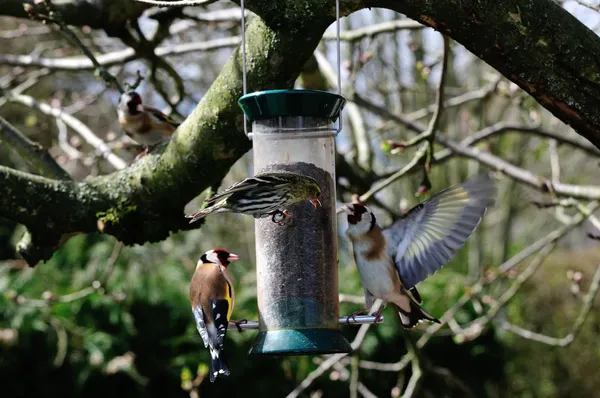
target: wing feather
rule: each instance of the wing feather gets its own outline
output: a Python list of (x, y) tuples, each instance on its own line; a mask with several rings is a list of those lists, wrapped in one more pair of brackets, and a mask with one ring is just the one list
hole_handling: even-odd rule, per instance
[(493, 181), (486, 175), (481, 175), (462, 184), (453, 185), (413, 208), (402, 218), (397, 221), (384, 231), (388, 246), (388, 254), (393, 258), (400, 277), (406, 288), (411, 288), (441, 268), (455, 255), (456, 250), (461, 248), (480, 222), (488, 207), (493, 206), (495, 201), (496, 191)]
[(176, 128), (181, 124), (177, 122), (159, 110), (155, 108), (147, 106), (144, 106), (144, 109), (148, 112), (155, 118), (161, 121), (169, 124)]
[[(274, 188), (275, 188), (287, 185), (291, 183), (290, 179), (285, 177), (291, 173), (270, 173), (267, 175), (258, 175), (251, 177), (245, 179), (232, 185), (225, 190), (205, 200), (206, 203), (210, 205), (222, 199), (227, 198), (236, 193), (246, 193), (252, 190), (252, 198), (248, 199), (256, 200), (262, 197), (267, 197), (272, 194)], [(244, 200), (243, 194), (239, 199)]]
[(192, 309), (193, 313), (196, 324), (197, 329), (204, 343), (205, 347), (208, 347), (209, 343), (209, 338), (205, 321), (205, 317), (202, 308), (199, 303), (195, 308)]
[(229, 321), (228, 317), (230, 305), (229, 306), (230, 301), (226, 299), (217, 300), (212, 298), (210, 301), (210, 306), (213, 318), (216, 331), (215, 335), (211, 337), (213, 347), (220, 352), (223, 349)]

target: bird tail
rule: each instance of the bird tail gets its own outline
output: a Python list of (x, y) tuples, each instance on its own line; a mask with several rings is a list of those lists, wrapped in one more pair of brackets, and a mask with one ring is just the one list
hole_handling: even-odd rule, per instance
[(209, 375), (211, 383), (214, 383), (215, 379), (216, 379), (217, 375), (221, 374), (225, 376), (230, 376), (230, 371), (228, 367), (225, 362), (224, 358), (222, 358), (222, 352), (211, 347), (210, 348), (211, 359), (210, 362), (210, 375)]
[(195, 213), (188, 215), (184, 216), (187, 218), (191, 218), (190, 223), (189, 221), (190, 224), (203, 218), (207, 215), (211, 213), (226, 211), (225, 209), (222, 209), (224, 202), (220, 202), (215, 205), (208, 207), (198, 211)]
[(411, 298), (407, 295), (409, 306), (409, 311), (405, 311), (404, 309), (397, 305), (396, 305), (402, 326), (406, 329), (410, 329), (417, 325), (420, 321), (424, 320), (436, 323), (441, 323), (439, 320), (430, 314), (421, 307)]

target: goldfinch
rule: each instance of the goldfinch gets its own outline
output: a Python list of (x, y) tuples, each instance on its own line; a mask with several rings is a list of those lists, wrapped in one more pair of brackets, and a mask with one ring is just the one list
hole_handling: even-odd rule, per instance
[[(190, 286), (190, 296), (191, 306), (197, 329), (204, 343), (205, 347), (209, 348), (211, 356), (210, 363), (210, 381), (214, 382), (218, 374), (228, 376), (230, 372), (224, 360), (222, 352), (230, 317), (234, 307), (234, 289), (232, 281), (227, 270), (230, 262), (239, 260), (239, 256), (219, 248), (215, 248), (204, 253), (198, 261)], [(242, 321), (230, 321), (239, 327), (239, 323), (246, 322)]]
[(146, 146), (146, 150), (135, 159), (143, 156), (149, 152), (149, 147), (152, 147), (171, 136), (176, 130), (179, 124), (157, 109), (142, 104), (142, 97), (135, 91), (128, 91), (121, 95), (118, 107), (118, 117), (120, 126), (128, 136), (140, 144)]
[(253, 215), (256, 219), (271, 215), (273, 222), (280, 224), (287, 218), (292, 217), (285, 207), (304, 200), (309, 200), (315, 209), (320, 203), (319, 199), (321, 192), (319, 184), (312, 177), (292, 172), (274, 172), (255, 175), (233, 185), (220, 193), (218, 193), (204, 201), (209, 207), (190, 215), (185, 216), (192, 219), (190, 224), (209, 214), (215, 213), (228, 212), (248, 214)]
[[(489, 177), (483, 175), (464, 183), (451, 186), (413, 208), (400, 219), (384, 230), (378, 225), (374, 214), (362, 203), (344, 204), (343, 209), (347, 214), (348, 226), (346, 233), (352, 243), (354, 256), (361, 279), (365, 296), (366, 309), (372, 306), (377, 297), (384, 302), (384, 307), (374, 314), (378, 319), (382, 310), (388, 303), (392, 303), (397, 310), (403, 327), (408, 329), (413, 327), (422, 320), (440, 323), (437, 319), (420, 307), (421, 299), (415, 286), (451, 260), (455, 253), (466, 241), (480, 222), (488, 207), (493, 206), (496, 194), (494, 184)], [(348, 315), (351, 317), (366, 310), (362, 310)]]

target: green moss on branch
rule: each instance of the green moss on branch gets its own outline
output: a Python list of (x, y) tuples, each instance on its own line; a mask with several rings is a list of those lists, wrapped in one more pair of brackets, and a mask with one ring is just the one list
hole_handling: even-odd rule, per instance
[[(238, 47), (202, 100), (181, 126), (171, 140), (126, 169), (104, 176), (90, 178), (83, 182), (60, 181), (43, 178), (0, 167), (0, 186), (6, 184), (10, 193), (0, 198), (0, 215), (25, 225), (31, 231), (32, 241), (26, 260), (31, 264), (47, 259), (62, 237), (71, 233), (100, 231), (114, 236), (126, 244), (139, 244), (164, 240), (171, 232), (198, 227), (200, 223), (189, 224), (183, 213), (184, 206), (204, 190), (220, 182), (231, 166), (249, 149), (251, 143), (243, 133), (243, 115), (236, 101), (242, 94), (241, 54)], [(322, 16), (319, 8), (310, 13), (315, 16), (311, 23), (303, 23), (290, 32), (288, 28), (293, 23), (284, 16), (272, 19), (267, 23), (254, 17), (247, 27), (247, 74), (250, 91), (274, 88), (290, 88), (299, 74), (305, 61), (309, 58), (331, 20), (329, 16)]]

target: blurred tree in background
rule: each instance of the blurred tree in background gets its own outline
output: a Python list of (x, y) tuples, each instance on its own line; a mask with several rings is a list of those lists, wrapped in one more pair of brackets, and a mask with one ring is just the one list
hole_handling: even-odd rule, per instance
[[(498, 203), (452, 262), (419, 286), (427, 310), (444, 321), (442, 326), (423, 324), (407, 334), (388, 310), (384, 325), (342, 328), (356, 349), (351, 356), (247, 357), (254, 332), (229, 332), (225, 352), (232, 374), (212, 384), (205, 380), (209, 356), (196, 329), (186, 296), (196, 261), (205, 250), (221, 245), (243, 257), (230, 268), (237, 292), (234, 318), (257, 319), (254, 262), (254, 221), (249, 217), (226, 214), (189, 226), (183, 214), (195, 209), (210, 192), (252, 174), (252, 156), (237, 101), (242, 92), (239, 5), (222, 1), (201, 1), (199, 6), (160, 8), (134, 1), (57, 1), (52, 15), (45, 1), (0, 0), (0, 251), (0, 390), (3, 397), (57, 396), (198, 397), (253, 396), (324, 397), (519, 397), (598, 396), (600, 363), (598, 302), (600, 221), (594, 215), (600, 195), (597, 172), (600, 155), (600, 71), (599, 6), (581, 1), (489, 2), (342, 0), (342, 90), (349, 101), (343, 113), (344, 128), (337, 138), (338, 201), (348, 201), (356, 193), (374, 209), (383, 227), (429, 195), (482, 171), (495, 170), (499, 189)], [(248, 91), (278, 88), (336, 89), (334, 1), (247, 0)], [(131, 166), (134, 156), (142, 150), (121, 133), (115, 113), (119, 92), (111, 76), (122, 86), (143, 77), (138, 90), (146, 102), (185, 122), (170, 142)], [(362, 306), (362, 290), (345, 235), (345, 217), (339, 217), (341, 315)]]

